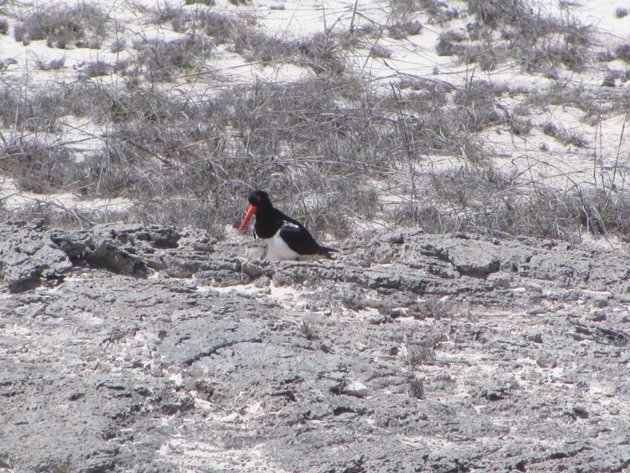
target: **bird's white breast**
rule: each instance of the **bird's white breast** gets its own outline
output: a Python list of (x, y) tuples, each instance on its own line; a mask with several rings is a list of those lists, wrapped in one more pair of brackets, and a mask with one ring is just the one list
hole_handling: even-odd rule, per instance
[(279, 230), (272, 238), (264, 239), (267, 246), (267, 250), (265, 258), (268, 260), (282, 261), (283, 260), (298, 260), (299, 254), (291, 249), (281, 237)]

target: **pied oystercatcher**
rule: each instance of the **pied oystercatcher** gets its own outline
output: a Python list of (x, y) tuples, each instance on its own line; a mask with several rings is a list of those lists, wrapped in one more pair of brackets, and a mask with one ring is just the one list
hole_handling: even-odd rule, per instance
[(332, 259), (331, 253), (337, 251), (332, 248), (321, 246), (303, 225), (273, 206), (267, 193), (261, 190), (255, 190), (248, 195), (249, 206), (239, 228), (239, 232), (243, 233), (253, 215), (257, 216), (253, 231), (256, 237), (265, 240), (267, 247), (266, 258), (272, 260), (294, 260), (303, 257), (319, 255)]

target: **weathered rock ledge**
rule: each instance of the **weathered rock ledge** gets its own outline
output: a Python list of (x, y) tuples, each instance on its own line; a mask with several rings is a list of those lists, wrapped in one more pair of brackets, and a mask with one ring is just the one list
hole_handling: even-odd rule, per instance
[(276, 263), (248, 259), (242, 249), (248, 238), (215, 241), (201, 233), (154, 226), (114, 224), (81, 231), (46, 229), (15, 224), (1, 227), (0, 272), (4, 285), (0, 300), (0, 472), (324, 471), (328, 472), (395, 471), (546, 471), (621, 472), (630, 466), (625, 438), (630, 426), (627, 382), (630, 267), (626, 251), (595, 250), (552, 241), (500, 241), (466, 235), (435, 236), (411, 231), (346, 241), (334, 261)]

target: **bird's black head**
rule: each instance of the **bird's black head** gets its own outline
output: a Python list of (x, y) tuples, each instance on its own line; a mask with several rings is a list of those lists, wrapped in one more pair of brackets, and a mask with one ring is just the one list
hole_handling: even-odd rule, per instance
[(250, 193), (248, 197), (248, 202), (254, 206), (258, 209), (262, 209), (271, 208), (272, 206), (269, 196), (266, 191), (259, 190), (255, 190)]
[(239, 232), (243, 233), (253, 215), (257, 215), (257, 222), (262, 215), (266, 215), (273, 211), (273, 207), (268, 194), (261, 190), (255, 190), (250, 193), (248, 197), (249, 206), (243, 219), (239, 227)]

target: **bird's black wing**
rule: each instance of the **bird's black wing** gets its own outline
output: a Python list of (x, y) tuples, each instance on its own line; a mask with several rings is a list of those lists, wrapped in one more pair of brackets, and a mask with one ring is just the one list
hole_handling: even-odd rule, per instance
[(302, 228), (307, 229), (301, 223), (291, 217), (288, 216), (282, 212), (278, 210), (282, 218), (285, 222), (288, 222)]
[(334, 248), (325, 247), (319, 244), (305, 227), (301, 223), (278, 210), (285, 223), (280, 230), (280, 235), (290, 248), (297, 253), (301, 255), (311, 255), (320, 254), (332, 259), (331, 252), (337, 252)]
[(292, 222), (284, 225), (279, 232), (281, 237), (291, 249), (300, 255), (309, 255), (320, 254), (322, 248), (316, 241), (307, 229), (303, 226)]

